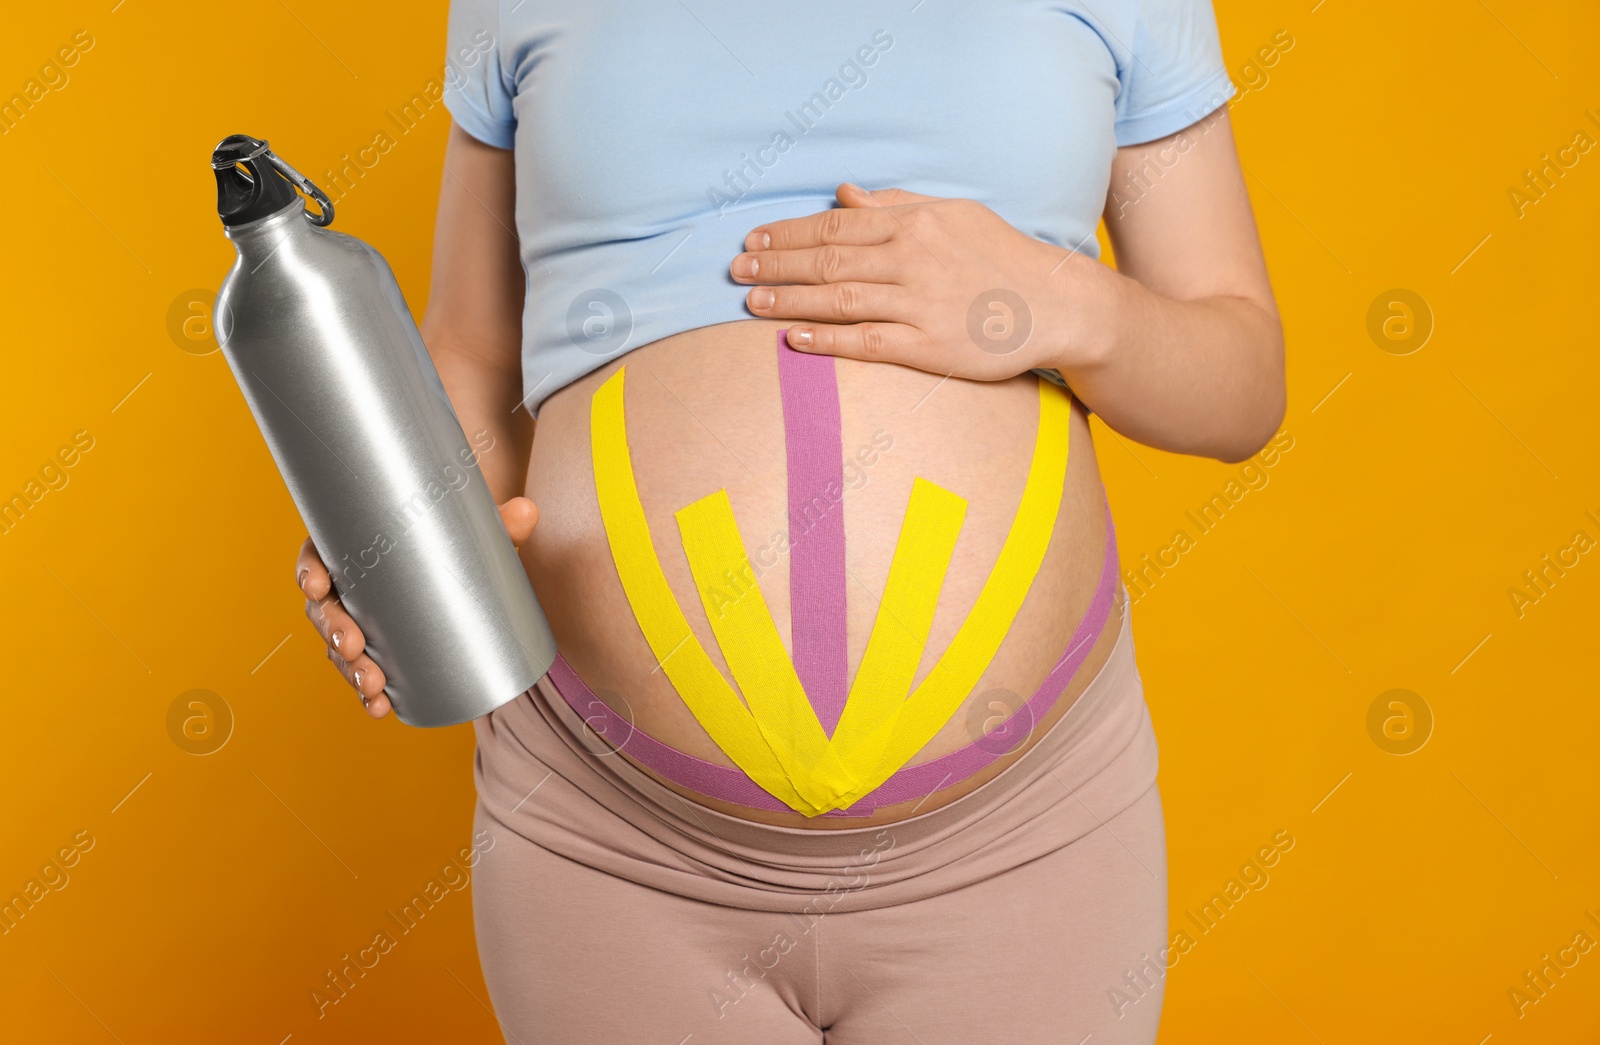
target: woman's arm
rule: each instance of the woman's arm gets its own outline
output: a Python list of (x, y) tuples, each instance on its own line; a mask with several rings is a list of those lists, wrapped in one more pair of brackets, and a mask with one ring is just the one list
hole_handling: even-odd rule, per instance
[[(1225, 113), (1170, 137), (1117, 153), (1112, 182), (1126, 199), (1129, 172), (1143, 170), (1147, 154), (1172, 162), (1159, 176), (1147, 176), (1138, 203), (1108, 206), (1106, 214), (1120, 271), (1026, 235), (975, 200), (929, 197), (893, 188), (870, 193), (847, 183), (836, 191), (840, 208), (756, 227), (729, 268), (736, 281), (761, 285), (746, 297), (755, 315), (790, 319), (789, 344), (802, 350), (912, 366), (935, 373), (981, 380), (1005, 379), (1039, 366), (1058, 369), (1082, 401), (1119, 432), (1162, 449), (1237, 461), (1256, 453), (1274, 433), (1284, 413), (1282, 335)], [(995, 301), (996, 289), (1016, 295), (1010, 304)]]
[(497, 503), (523, 493), (534, 419), (521, 407), (521, 324), (525, 287), (514, 218), (515, 186), (513, 152), (483, 144), (453, 124), (447, 146), (437, 215), (429, 302), (421, 327), (423, 338), (469, 441), (480, 451), (480, 466)]
[[(466, 434), (479, 455), (479, 464), (514, 545), (529, 539), (538, 516), (534, 504), (521, 496), (533, 429), (532, 419), (521, 407), (521, 312), (525, 282), (514, 227), (514, 154), (482, 144), (453, 125), (447, 147), (436, 226), (430, 299), (420, 332)], [(337, 598), (327, 571), (309, 537), (301, 547), (296, 566), (297, 582), (306, 597), (305, 613), (328, 646), (328, 658), (356, 690), (371, 717), (380, 718), (390, 711), (382, 669), (365, 652), (364, 635)]]
[(1078, 397), (1116, 431), (1159, 449), (1239, 461), (1258, 451), (1274, 434), (1286, 411), (1282, 330), (1225, 110), (1174, 136), (1117, 151), (1104, 218), (1115, 255), (1116, 271), (1076, 254), (1057, 272), (1067, 304), (1068, 338), (1054, 362)]

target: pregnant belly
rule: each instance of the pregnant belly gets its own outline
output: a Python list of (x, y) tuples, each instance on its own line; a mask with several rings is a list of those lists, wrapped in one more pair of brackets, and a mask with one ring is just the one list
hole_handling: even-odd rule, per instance
[[(709, 734), (663, 668), (629, 602), (602, 516), (591, 446), (590, 406), (597, 390), (623, 366), (627, 440), (638, 497), (661, 572), (699, 646), (724, 679), (734, 680), (707, 613), (680, 533), (678, 511), (724, 490), (745, 549), (759, 573), (757, 588), (787, 653), (794, 653), (790, 568), (795, 555), (776, 334), (786, 323), (751, 320), (688, 331), (636, 350), (555, 394), (540, 408), (526, 490), (540, 508), (540, 523), (521, 554), (566, 662), (595, 695), (639, 731), (692, 757), (732, 770), (736, 762)], [(844, 539), (842, 615), (847, 678), (855, 678), (877, 619), (915, 480), (923, 479), (965, 499), (966, 505), (913, 684), (921, 684), (973, 610), (1013, 525), (1032, 463), (1040, 416), (1039, 380), (1031, 374), (993, 384), (950, 379), (894, 365), (838, 360), (835, 365), (844, 481), (812, 506), (813, 512), (841, 512)], [(878, 806), (868, 818), (811, 817), (788, 810), (763, 810), (697, 793), (654, 773), (664, 784), (702, 804), (751, 820), (821, 829), (889, 823), (952, 801), (1000, 773), (1060, 717), (1106, 659), (1119, 627), (1118, 606), (1051, 712), (1032, 721), (1023, 706), (1062, 657), (1097, 588), (1105, 552), (1105, 503), (1086, 418), (1074, 400), (1068, 421), (1070, 448), (1062, 497), (1044, 558), (1005, 637), (958, 709), (905, 764), (913, 767), (967, 747), (1004, 723), (1025, 735), (985, 768), (924, 797)]]

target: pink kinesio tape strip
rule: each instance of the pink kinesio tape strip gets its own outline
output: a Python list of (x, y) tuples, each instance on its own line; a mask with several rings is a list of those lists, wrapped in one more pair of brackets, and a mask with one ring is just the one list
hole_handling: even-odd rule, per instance
[(785, 431), (789, 519), (791, 628), (793, 665), (824, 732), (831, 737), (844, 710), (849, 692), (842, 427), (834, 357), (797, 352), (788, 345), (785, 329), (778, 332), (778, 367)]

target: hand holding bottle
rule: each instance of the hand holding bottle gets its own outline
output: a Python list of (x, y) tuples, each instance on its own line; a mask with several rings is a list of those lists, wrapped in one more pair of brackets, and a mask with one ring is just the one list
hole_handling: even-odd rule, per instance
[[(382, 719), (391, 709), (389, 698), (383, 691), (386, 681), (383, 670), (367, 655), (362, 631), (341, 604), (332, 587), (330, 576), (311, 539), (307, 537), (301, 546), (296, 565), (297, 584), (306, 596), (305, 612), (328, 648), (327, 656), (344, 677), (356, 690), (370, 717)], [(519, 547), (531, 536), (538, 520), (538, 510), (532, 501), (520, 496), (511, 498), (499, 506), (500, 515), (513, 544)]]

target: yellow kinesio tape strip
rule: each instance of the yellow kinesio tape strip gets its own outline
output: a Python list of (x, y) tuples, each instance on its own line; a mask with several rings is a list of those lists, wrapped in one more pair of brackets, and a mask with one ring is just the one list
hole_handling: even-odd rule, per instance
[[(826, 811), (857, 786), (858, 776), (841, 764), (806, 694), (755, 578), (746, 575), (749, 562), (726, 491), (720, 490), (676, 512), (683, 544), (703, 605), (721, 651), (759, 729), (802, 798)], [(745, 586), (728, 591), (728, 577)]]
[(865, 779), (876, 765), (888, 736), (873, 737), (875, 732), (893, 722), (910, 691), (925, 650), (942, 586), (968, 506), (963, 498), (921, 477), (915, 479), (875, 622), (833, 740), (841, 760), (858, 779)]
[[(928, 743), (950, 719), (976, 687), (1008, 631), (1042, 563), (1052, 535), (1064, 489), (1068, 460), (1071, 412), (1069, 394), (1051, 383), (1038, 381), (1040, 412), (1033, 457), (1020, 504), (995, 566), (962, 626), (936, 665), (888, 723), (874, 730), (868, 721), (861, 724), (875, 736), (888, 738), (875, 766), (844, 804), (849, 804), (878, 787)], [(841, 742), (840, 730), (836, 730), (835, 743)]]
[(768, 745), (751, 714), (709, 658), (691, 630), (662, 572), (637, 490), (627, 440), (623, 396), (626, 367), (621, 368), (597, 389), (591, 403), (591, 443), (594, 473), (600, 511), (620, 581), (647, 643), (680, 696), (716, 744), (759, 786), (796, 810), (810, 816), (822, 811), (800, 797), (774, 750)]

